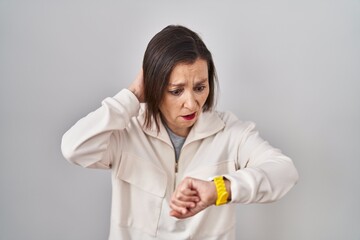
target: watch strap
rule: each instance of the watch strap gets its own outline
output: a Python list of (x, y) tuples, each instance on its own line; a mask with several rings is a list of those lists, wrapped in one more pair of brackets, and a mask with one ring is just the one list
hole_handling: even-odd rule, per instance
[(217, 206), (222, 205), (227, 203), (229, 194), (226, 189), (226, 187), (223, 176), (218, 176), (213, 179), (216, 187), (217, 193), (217, 198), (216, 203), (215, 205)]

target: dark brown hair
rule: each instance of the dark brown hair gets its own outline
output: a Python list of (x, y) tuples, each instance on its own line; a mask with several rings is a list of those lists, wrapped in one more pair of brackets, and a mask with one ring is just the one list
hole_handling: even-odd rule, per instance
[(208, 69), (209, 91), (209, 95), (203, 107), (203, 111), (207, 111), (212, 109), (215, 103), (215, 85), (217, 85), (217, 78), (214, 63), (210, 52), (198, 34), (183, 26), (169, 25), (154, 36), (150, 41), (145, 52), (143, 61), (144, 83), (144, 99), (147, 105), (145, 116), (145, 128), (151, 128), (151, 118), (155, 119), (154, 120), (158, 131), (159, 129), (159, 120), (160, 112), (159, 108), (169, 81), (170, 75), (175, 66), (181, 63), (192, 64), (198, 59), (202, 59), (207, 61)]

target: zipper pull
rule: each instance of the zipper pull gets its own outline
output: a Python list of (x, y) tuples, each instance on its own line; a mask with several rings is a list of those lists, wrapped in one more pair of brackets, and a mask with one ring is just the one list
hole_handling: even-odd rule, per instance
[(179, 172), (178, 171), (178, 162), (175, 162), (175, 173)]

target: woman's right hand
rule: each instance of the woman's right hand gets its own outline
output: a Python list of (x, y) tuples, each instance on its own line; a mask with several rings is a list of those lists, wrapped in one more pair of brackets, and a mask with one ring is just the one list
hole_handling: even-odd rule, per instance
[(144, 101), (144, 85), (143, 70), (141, 69), (134, 81), (131, 84), (128, 88), (130, 91), (134, 93), (134, 94), (138, 99), (140, 103), (143, 103)]

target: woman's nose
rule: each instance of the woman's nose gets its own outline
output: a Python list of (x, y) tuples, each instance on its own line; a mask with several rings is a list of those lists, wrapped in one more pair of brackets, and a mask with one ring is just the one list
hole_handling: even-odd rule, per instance
[(185, 98), (184, 107), (185, 107), (191, 110), (195, 110), (196, 106), (196, 100), (193, 94), (194, 93), (188, 93)]

